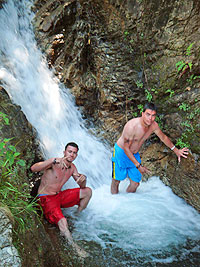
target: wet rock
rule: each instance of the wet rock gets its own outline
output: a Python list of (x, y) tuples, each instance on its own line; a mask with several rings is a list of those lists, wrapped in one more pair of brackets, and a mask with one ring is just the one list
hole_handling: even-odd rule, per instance
[(4, 211), (0, 209), (0, 257), (1, 261), (0, 262), (0, 266), (11, 266), (16, 267), (21, 266), (21, 262), (17, 249), (13, 246), (12, 241), (12, 225), (9, 218), (6, 215), (5, 211)]
[[(184, 199), (187, 203), (191, 205), (199, 211), (200, 211), (200, 204), (199, 200), (200, 188), (200, 175), (199, 177), (200, 165), (199, 156), (195, 155), (190, 152), (187, 159), (182, 158), (180, 163), (179, 163), (176, 155), (171, 150), (167, 148), (162, 144), (153, 144), (144, 149), (142, 156), (142, 163), (152, 171), (152, 175), (159, 176), (164, 183), (172, 188), (173, 192), (180, 197)], [(147, 175), (144, 180), (148, 178)]]

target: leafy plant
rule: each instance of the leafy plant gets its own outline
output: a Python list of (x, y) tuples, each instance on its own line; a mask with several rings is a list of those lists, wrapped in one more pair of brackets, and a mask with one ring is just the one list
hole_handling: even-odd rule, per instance
[(8, 125), (9, 125), (9, 120), (7, 116), (5, 116), (7, 115), (1, 112), (0, 113), (0, 119), (3, 119), (5, 124)]
[(197, 76), (193, 74), (187, 79), (187, 81), (191, 86), (193, 83), (193, 81), (200, 78), (200, 76)]
[(136, 84), (138, 88), (143, 88), (143, 84), (139, 79), (138, 81), (137, 79)]
[(180, 110), (186, 111), (190, 109), (189, 105), (185, 103), (182, 103), (179, 107)]
[(169, 89), (167, 89), (166, 92), (167, 93), (171, 94), (170, 95), (171, 98), (173, 96), (175, 92), (173, 90)]
[(145, 90), (146, 98), (148, 102), (152, 102), (151, 101), (153, 97), (151, 93), (146, 89)]
[(143, 106), (144, 105), (140, 104), (136, 107), (138, 107), (140, 113), (144, 112), (143, 111)]
[[(181, 70), (182, 74), (189, 68), (190, 72), (192, 69), (192, 64), (193, 66), (192, 62), (186, 61), (180, 60), (182, 61), (180, 61), (176, 63), (177, 70), (178, 74)], [(187, 48), (185, 54), (187, 56), (191, 56), (191, 50), (194, 43), (191, 43)]]
[(155, 120), (158, 124), (161, 129), (163, 129), (163, 123), (162, 118), (163, 120), (164, 115), (160, 115), (155, 117), (157, 118)]
[(186, 51), (186, 55), (189, 56), (191, 55), (191, 51), (192, 47), (194, 44), (195, 43), (192, 43), (187, 47)]
[[(0, 208), (8, 211), (9, 210), (15, 224), (17, 231), (22, 232), (27, 228), (30, 222), (30, 215), (35, 213), (36, 215), (36, 210), (34, 209), (35, 201), (30, 201), (30, 195), (28, 191), (29, 186), (25, 183), (21, 185), (21, 180), (19, 174), (19, 169), (25, 168), (25, 161), (19, 158), (20, 154), (17, 150), (15, 146), (10, 144), (10, 143), (13, 138), (6, 138), (2, 140), (0, 136)], [(0, 122), (2, 119), (5, 124), (9, 125), (9, 120), (5, 114), (0, 113)]]
[(157, 89), (153, 88), (151, 90), (155, 95), (158, 94), (158, 93)]
[(129, 35), (129, 32), (128, 31), (124, 31), (124, 39), (126, 40)]
[(194, 132), (194, 128), (191, 123), (191, 122), (187, 120), (181, 123), (181, 125), (187, 128), (185, 129), (190, 132)]
[(185, 68), (189, 68), (191, 72), (192, 66), (193, 64), (190, 62), (189, 62), (180, 61), (176, 63), (177, 71), (178, 72), (182, 71), (183, 72), (187, 69)]
[(186, 141), (183, 140), (188, 137), (184, 134), (182, 134), (182, 136), (177, 140), (176, 145), (177, 146), (179, 146), (181, 148), (187, 147), (188, 149), (190, 147), (189, 143)]

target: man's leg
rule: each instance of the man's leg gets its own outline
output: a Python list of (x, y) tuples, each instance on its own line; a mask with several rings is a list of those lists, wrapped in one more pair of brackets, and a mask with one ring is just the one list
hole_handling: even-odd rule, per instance
[(126, 190), (128, 193), (135, 193), (139, 185), (139, 183), (134, 181), (132, 181), (129, 177), (130, 183)]
[(111, 189), (111, 194), (118, 194), (119, 190), (119, 183), (121, 182), (112, 178)]
[(58, 221), (58, 225), (61, 235), (63, 235), (69, 243), (75, 250), (78, 254), (79, 256), (84, 258), (90, 255), (82, 249), (74, 242), (71, 234), (68, 228), (68, 224), (66, 218), (64, 217), (62, 218)]
[(90, 199), (92, 195), (92, 191), (89, 187), (85, 187), (87, 188), (80, 189), (80, 203), (78, 209), (79, 212), (86, 208)]
[[(139, 185), (140, 180), (141, 182), (142, 177), (141, 173), (139, 171), (135, 166), (134, 164), (133, 167), (129, 168), (128, 169), (128, 175), (130, 182), (130, 183), (126, 190), (129, 193), (135, 193)], [(134, 155), (138, 161), (139, 162), (141, 163), (141, 161), (139, 153), (138, 153), (134, 154)]]
[(61, 235), (65, 236), (68, 240), (72, 242), (72, 237), (70, 232), (68, 228), (68, 224), (66, 218), (64, 217), (60, 219), (57, 224), (60, 231)]

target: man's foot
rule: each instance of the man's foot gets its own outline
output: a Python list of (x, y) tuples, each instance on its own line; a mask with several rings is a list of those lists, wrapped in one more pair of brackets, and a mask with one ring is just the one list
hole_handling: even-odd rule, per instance
[(79, 257), (84, 258), (85, 258), (89, 256), (89, 253), (88, 253), (77, 245), (77, 244), (71, 246), (75, 249), (75, 250), (77, 253)]
[(60, 234), (63, 236), (64, 236), (69, 245), (71, 245), (73, 249), (75, 252), (76, 253), (77, 253), (79, 257), (84, 258), (88, 257), (89, 255), (89, 253), (88, 253), (77, 245), (73, 240), (70, 233), (70, 236), (68, 231), (65, 232)]

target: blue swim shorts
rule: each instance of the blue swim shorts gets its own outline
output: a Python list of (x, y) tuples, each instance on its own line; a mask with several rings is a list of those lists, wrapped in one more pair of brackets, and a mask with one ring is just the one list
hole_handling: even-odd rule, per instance
[[(127, 156), (122, 148), (121, 148), (116, 144), (115, 143), (112, 159), (112, 175), (113, 179), (120, 181), (121, 181), (128, 177), (129, 178), (133, 181), (140, 183), (142, 176), (141, 174), (134, 164)], [(139, 153), (138, 152), (135, 154), (133, 154), (138, 162), (141, 163), (141, 161)]]

